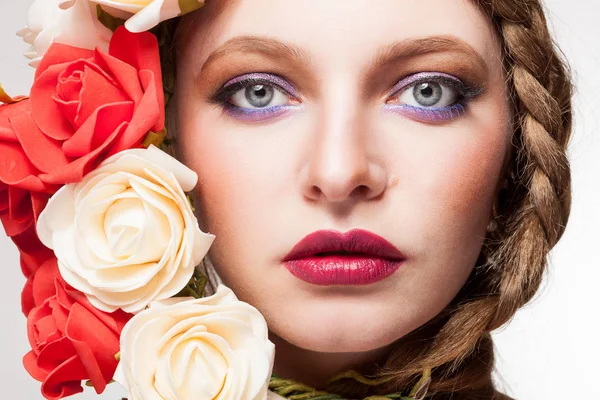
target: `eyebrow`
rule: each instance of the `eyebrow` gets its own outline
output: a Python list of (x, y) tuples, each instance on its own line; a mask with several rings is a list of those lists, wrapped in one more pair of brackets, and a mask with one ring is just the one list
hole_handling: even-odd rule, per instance
[(271, 58), (280, 59), (287, 59), (301, 65), (309, 65), (311, 62), (311, 54), (306, 50), (294, 45), (282, 42), (273, 38), (254, 36), (238, 36), (228, 40), (209, 56), (202, 66), (201, 71), (203, 71), (219, 59), (231, 53), (255, 53), (262, 54)]
[(452, 52), (461, 53), (474, 60), (482, 68), (487, 69), (487, 64), (483, 57), (472, 47), (462, 40), (454, 36), (448, 35), (441, 35), (439, 36), (432, 36), (421, 38), (417, 38), (407, 39), (393, 43), (382, 48), (377, 52), (368, 69), (373, 71), (395, 62), (400, 59), (415, 57), (432, 53)]
[[(395, 42), (380, 48), (369, 65), (368, 70), (373, 71), (403, 59), (434, 53), (449, 52), (459, 52), (474, 60), (481, 67), (487, 70), (487, 64), (482, 56), (471, 46), (457, 37), (449, 35), (439, 35), (420, 38), (410, 38)], [(202, 72), (219, 59), (232, 53), (255, 53), (264, 55), (274, 59), (279, 59), (305, 66), (311, 64), (312, 57), (310, 52), (303, 48), (268, 37), (254, 36), (238, 36), (228, 40), (210, 55), (201, 67)]]

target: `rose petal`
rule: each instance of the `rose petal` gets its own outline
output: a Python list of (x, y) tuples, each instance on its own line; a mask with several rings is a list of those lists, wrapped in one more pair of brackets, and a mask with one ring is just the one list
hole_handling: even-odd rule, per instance
[(87, 1), (72, 1), (66, 2), (62, 0), (58, 2), (51, 0), (35, 0), (29, 10), (28, 27), (19, 31), (18, 34), (31, 46), (26, 53), (27, 58), (33, 59), (30, 65), (36, 67), (42, 64), (42, 58), (53, 43), (64, 43), (77, 48), (92, 49), (99, 47), (107, 50), (111, 33), (109, 29), (103, 26), (97, 19), (95, 6), (90, 7)]
[(139, 72), (135, 67), (124, 61), (112, 55), (107, 54), (103, 52), (97, 51), (94, 54), (95, 62), (110, 74), (116, 85), (121, 89), (128, 100), (134, 102), (136, 109), (139, 105), (140, 101), (144, 95), (144, 87), (142, 87), (140, 80), (138, 76)]
[(113, 355), (119, 351), (119, 337), (85, 308), (76, 302), (71, 309), (66, 329), (66, 335), (72, 343), (97, 393), (103, 392), (108, 382), (110, 381), (118, 363)]
[(38, 127), (34, 121), (30, 112), (24, 112), (10, 118), (23, 150), (33, 165), (41, 172), (47, 172), (52, 170), (69, 164), (69, 161), (62, 151), (60, 143), (47, 137)]
[[(49, 174), (42, 174), (38, 177), (45, 183), (52, 184), (70, 183), (82, 181), (83, 177), (96, 167), (99, 158), (106, 154), (108, 148), (110, 148), (115, 140), (127, 128), (127, 122), (124, 122), (108, 135), (108, 139), (100, 146), (62, 168), (58, 168)], [(80, 130), (85, 129), (87, 124), (94, 125), (99, 121), (94, 118), (90, 118)], [(103, 136), (104, 129), (109, 125), (102, 125), (98, 122), (98, 126), (103, 126), (103, 128), (99, 128), (96, 133)], [(106, 110), (110, 107), (104, 107), (100, 110)]]
[(33, 278), (32, 285), (33, 295), (36, 305), (40, 305), (44, 303), (44, 301), (55, 295), (56, 291), (56, 279), (61, 280), (58, 270), (57, 262), (55, 258), (52, 258), (40, 266), (40, 267)]
[(28, 276), (36, 271), (40, 265), (53, 256), (52, 251), (43, 245), (38, 239), (33, 222), (32, 225), (27, 228), (24, 232), (12, 237), (11, 238), (18, 248), (20, 252), (21, 260), (21, 264), (25, 275)]
[(36, 306), (35, 301), (33, 295), (33, 276), (29, 277), (21, 293), (21, 308), (24, 315), (27, 316), (32, 309)]
[[(66, 140), (63, 145), (63, 149), (66, 155), (73, 158), (80, 157), (84, 157), (93, 158), (97, 153), (98, 149), (104, 149), (112, 145), (117, 138), (114, 132), (123, 133), (126, 126), (134, 113), (134, 106), (132, 102), (128, 101), (123, 101), (100, 106), (93, 111), (70, 139)], [(88, 156), (92, 152), (94, 156)]]
[[(82, 380), (87, 378), (84, 373), (85, 370), (81, 362), (75, 354), (53, 369), (51, 371), (46, 377), (42, 385), (42, 393), (46, 399), (58, 400), (66, 396), (82, 392), (83, 390), (81, 383)], [(40, 359), (38, 359), (38, 364), (40, 363)]]
[(63, 231), (69, 228), (70, 221), (74, 220), (74, 188), (70, 185), (65, 185), (54, 194), (47, 203), (46, 207), (41, 213), (38, 219), (37, 228), (37, 234), (42, 243), (50, 249), (54, 249), (54, 243), (53, 232), (58, 232)]

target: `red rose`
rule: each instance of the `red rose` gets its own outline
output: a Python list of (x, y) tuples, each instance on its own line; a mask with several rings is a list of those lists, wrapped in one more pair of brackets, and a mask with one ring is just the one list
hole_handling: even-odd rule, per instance
[[(158, 41), (152, 33), (131, 33), (121, 26), (115, 32), (111, 40), (108, 55), (99, 51), (88, 51), (61, 44), (53, 44), (45, 55), (37, 69), (30, 97), (32, 118), (38, 128), (27, 133), (27, 139), (20, 142), (32, 163), (41, 170), (40, 178), (44, 183), (57, 184), (77, 182), (103, 159), (120, 151), (139, 146), (149, 131), (158, 132), (164, 128), (164, 101)], [(47, 142), (43, 147), (38, 140)]]
[(77, 182), (106, 158), (120, 151), (140, 146), (148, 131), (161, 131), (164, 127), (164, 101), (158, 44), (156, 37), (148, 32), (134, 34), (121, 27), (113, 35), (108, 54), (55, 43), (51, 46), (38, 67), (29, 99), (0, 106), (0, 213), (0, 219), (7, 233), (17, 244), (22, 254), (22, 267), (26, 276), (35, 271), (38, 265), (48, 259), (48, 253), (35, 236), (35, 221), (51, 195), (63, 184)]
[(23, 272), (28, 278), (45, 261), (52, 256), (52, 252), (40, 243), (35, 230), (35, 221), (45, 206), (51, 193), (57, 190), (58, 186), (45, 184), (36, 175), (38, 171), (29, 161), (20, 144), (16, 132), (12, 129), (6, 128), (11, 126), (11, 121), (17, 122), (29, 114), (29, 108), (26, 102), (0, 106), (0, 161), (0, 205), (0, 219), (7, 235), (11, 237), (21, 252), (21, 264)]
[(6, 233), (13, 241), (17, 246), (21, 255), (21, 266), (23, 274), (28, 277), (37, 270), (39, 266), (53, 255), (53, 252), (42, 244), (38, 238), (35, 228), (35, 222), (40, 213), (45, 206), (47, 202), (49, 195), (45, 193), (36, 192), (32, 192), (13, 186), (8, 186), (0, 181), (0, 221), (3, 225)]
[[(21, 183), (35, 184), (58, 185), (80, 181), (82, 177), (106, 157), (126, 149), (140, 146), (148, 131), (161, 131), (164, 127), (164, 104), (158, 44), (156, 37), (150, 33), (131, 33), (121, 26), (114, 32), (108, 55), (98, 50), (92, 51), (56, 43), (52, 45), (42, 60), (37, 70), (29, 99), (3, 106), (5, 117), (0, 117), (0, 153), (9, 155), (0, 164), (0, 181), (22, 187)], [(13, 171), (15, 161), (24, 162)]]
[(90, 379), (97, 393), (102, 393), (112, 378), (118, 363), (114, 356), (119, 352), (119, 340), (122, 329), (131, 316), (121, 311), (110, 314), (99, 311), (88, 302), (84, 295), (68, 286), (60, 276), (56, 259), (51, 259), (41, 266), (28, 286), (32, 294), (36, 307), (32, 309), (28, 316), (27, 328), (29, 341), (33, 349), (23, 359), (24, 366), (32, 377), (42, 382), (41, 392), (46, 399), (59, 399), (83, 391), (81, 381)]

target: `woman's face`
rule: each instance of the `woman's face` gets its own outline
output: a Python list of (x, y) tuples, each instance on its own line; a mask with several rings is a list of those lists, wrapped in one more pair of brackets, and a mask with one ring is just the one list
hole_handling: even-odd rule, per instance
[[(505, 156), (510, 144), (510, 114), (502, 71), (500, 46), (491, 25), (470, 1), (424, 0), (355, 0), (333, 1), (212, 0), (197, 13), (180, 45), (176, 94), (179, 150), (184, 162), (199, 174), (196, 206), (201, 228), (217, 236), (208, 254), (225, 284), (263, 313), (274, 336), (300, 348), (322, 352), (362, 352), (384, 347), (430, 320), (449, 303), (465, 283), (477, 260), (491, 215)], [(391, 275), (370, 283), (310, 282), (293, 275), (284, 258), (303, 237), (318, 230), (350, 231), (358, 227), (384, 237), (405, 256)]]

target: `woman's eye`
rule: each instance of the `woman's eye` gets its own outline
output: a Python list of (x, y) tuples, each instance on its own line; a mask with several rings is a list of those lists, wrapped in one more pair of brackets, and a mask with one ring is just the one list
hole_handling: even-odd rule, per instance
[(259, 84), (251, 84), (235, 92), (230, 99), (230, 103), (239, 108), (252, 109), (256, 109), (272, 107), (286, 104), (290, 100), (287, 94), (272, 85), (261, 83)]
[(227, 82), (218, 90), (208, 97), (208, 101), (219, 106), (225, 114), (235, 119), (245, 122), (259, 122), (270, 121), (289, 112), (302, 103), (301, 98), (297, 90), (284, 78), (275, 74), (259, 72), (254, 72), (235, 77)]
[(403, 89), (397, 97), (398, 98), (397, 103), (405, 104), (410, 106), (428, 108), (441, 108), (449, 106), (457, 102), (459, 95), (458, 91), (454, 88), (448, 85), (432, 81), (428, 81), (415, 84)]

